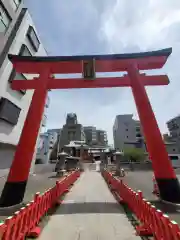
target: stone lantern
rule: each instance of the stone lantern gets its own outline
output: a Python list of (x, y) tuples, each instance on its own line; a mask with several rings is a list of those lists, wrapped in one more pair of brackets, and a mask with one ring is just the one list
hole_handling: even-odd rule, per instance
[(124, 153), (119, 151), (117, 151), (114, 153), (115, 157), (116, 171), (116, 175), (120, 176), (121, 163), (123, 162), (124, 157)]
[(104, 159), (103, 160), (105, 169), (106, 167), (107, 169), (108, 163), (109, 165), (108, 158), (109, 153), (108, 149), (105, 149), (103, 153)]
[(62, 176), (65, 171), (65, 163), (66, 157), (69, 155), (65, 152), (63, 150), (62, 152), (58, 154), (58, 159), (56, 165), (55, 170), (59, 176), (60, 172)]

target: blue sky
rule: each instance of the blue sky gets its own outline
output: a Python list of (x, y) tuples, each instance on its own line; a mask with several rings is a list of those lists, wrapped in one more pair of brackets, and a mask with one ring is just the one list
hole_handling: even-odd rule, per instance
[[(167, 131), (166, 126), (166, 121), (180, 113), (180, 72), (179, 68), (180, 54), (180, 1), (178, 0), (110, 0), (49, 0), (25, 0), (26, 4), (30, 12), (40, 36), (45, 47), (50, 55), (64, 55), (97, 54), (135, 52), (153, 50), (169, 47), (173, 47), (173, 52), (166, 65), (162, 70), (158, 70), (158, 73), (167, 73), (170, 79), (170, 85), (162, 87), (148, 87), (147, 91), (160, 128), (163, 133)], [(134, 114), (134, 118), (138, 118), (131, 90), (127, 88), (117, 88), (115, 89), (99, 89), (77, 90), (62, 90), (52, 91), (50, 94), (51, 105), (48, 113), (48, 128), (57, 128), (62, 126), (65, 121), (65, 117), (68, 112), (76, 112), (80, 123), (84, 125), (94, 125), (99, 128), (107, 130), (109, 142), (113, 143), (112, 128), (116, 114)]]

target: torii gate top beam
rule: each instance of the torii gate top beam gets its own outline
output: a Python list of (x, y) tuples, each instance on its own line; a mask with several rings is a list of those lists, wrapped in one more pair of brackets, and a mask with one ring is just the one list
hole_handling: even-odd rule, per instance
[(82, 73), (82, 61), (86, 61), (94, 59), (95, 61), (95, 72), (113, 72), (126, 71), (130, 63), (136, 63), (139, 70), (143, 70), (154, 69), (162, 68), (171, 52), (172, 52), (172, 48), (168, 48), (161, 50), (148, 52), (127, 54), (120, 54), (98, 55), (71, 56), (52, 57), (24, 56), (13, 55), (9, 55), (9, 59), (12, 63), (17, 72), (22, 73), (29, 73), (33, 74), (40, 73), (45, 69), (49, 69), (52, 74), (59, 73), (59, 74)]

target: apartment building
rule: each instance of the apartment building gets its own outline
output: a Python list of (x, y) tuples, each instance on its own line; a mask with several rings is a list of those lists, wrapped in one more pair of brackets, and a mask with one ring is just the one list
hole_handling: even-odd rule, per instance
[(84, 128), (83, 126), (86, 140), (86, 144), (88, 145), (92, 145), (97, 144), (97, 136), (96, 127), (92, 126), (85, 126)]
[[(11, 89), (11, 82), (16, 79), (29, 80), (35, 76), (17, 73), (13, 68), (11, 63), (8, 59), (8, 53), (29, 56), (47, 55), (36, 29), (32, 19), (27, 9), (22, 7), (22, 1), (14, 0), (5, 0), (0, 2), (0, 11), (1, 15), (0, 22), (0, 168), (6, 168), (10, 167), (16, 147), (18, 143), (27, 113), (31, 102), (33, 91), (15, 91)], [(42, 121), (42, 125), (45, 125), (46, 119), (45, 115)]]
[(108, 144), (107, 136), (107, 132), (103, 130), (96, 130), (97, 140), (97, 145), (102, 146), (107, 146)]
[(171, 139), (177, 141), (175, 140), (180, 139), (180, 115), (177, 116), (171, 119), (166, 123), (170, 134)]
[(146, 147), (145, 147), (143, 134), (141, 126), (140, 121), (134, 120), (133, 118), (133, 114), (127, 114), (125, 115), (117, 115), (113, 126), (113, 130), (114, 146), (116, 149), (123, 150), (124, 148), (128, 148), (135, 147), (142, 148), (146, 151)]
[[(59, 133), (60, 132), (55, 130), (61, 130), (59, 129), (49, 129), (51, 130), (47, 130), (47, 132), (43, 133), (41, 133), (39, 138), (37, 150), (36, 159), (36, 163), (46, 164), (50, 162), (50, 157), (53, 150), (54, 150), (55, 144), (57, 144), (58, 137)], [(57, 150), (56, 152), (56, 156), (57, 158)], [(56, 158), (54, 159), (56, 160)]]

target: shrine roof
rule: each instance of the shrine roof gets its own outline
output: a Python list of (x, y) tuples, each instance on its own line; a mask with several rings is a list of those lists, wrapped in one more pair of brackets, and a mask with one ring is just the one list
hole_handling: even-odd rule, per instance
[(22, 62), (20, 61), (26, 62), (24, 61), (33, 62), (50, 62), (69, 61), (73, 61), (88, 60), (92, 59), (99, 60), (114, 60), (133, 59), (151, 57), (168, 57), (172, 52), (172, 48), (168, 48), (160, 50), (144, 52), (134, 53), (117, 54), (97, 55), (87, 55), (67, 56), (24, 56), (9, 54), (8, 57), (12, 62), (16, 61), (17, 62)]

